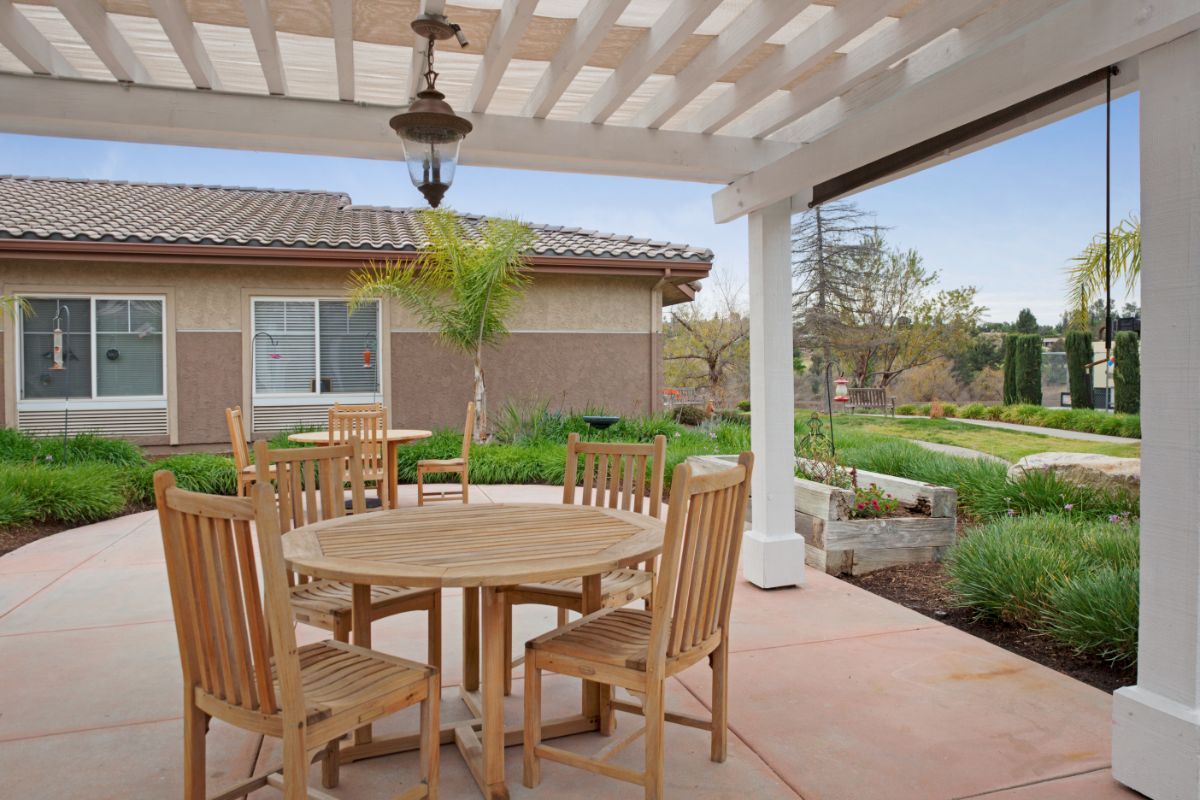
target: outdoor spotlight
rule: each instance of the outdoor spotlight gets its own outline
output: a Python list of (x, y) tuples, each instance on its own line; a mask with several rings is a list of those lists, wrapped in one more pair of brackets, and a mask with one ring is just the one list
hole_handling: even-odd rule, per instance
[(436, 86), (437, 72), (433, 69), (435, 42), (455, 37), (464, 47), (467, 41), (458, 26), (449, 23), (444, 16), (428, 14), (413, 19), (412, 28), (420, 36), (427, 39), (427, 69), (424, 75), (426, 85), (406, 111), (391, 118), (390, 125), (401, 138), (410, 178), (432, 207), (438, 207), (452, 182), (458, 159), (461, 140), (474, 128), (469, 121), (456, 115)]

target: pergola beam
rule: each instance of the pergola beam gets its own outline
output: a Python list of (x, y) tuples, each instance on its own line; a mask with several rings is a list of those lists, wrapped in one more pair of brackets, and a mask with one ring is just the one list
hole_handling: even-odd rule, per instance
[(1153, 6), (1121, 3), (1096, 4), (1090, 0), (1073, 0), (1034, 23), (1024, 33), (915, 85), (900, 86), (888, 99), (863, 111), (836, 131), (800, 148), (772, 164), (732, 183), (713, 196), (715, 220), (722, 223), (791, 196), (807, 204), (814, 185), (993, 113), (1103, 67), (1200, 28), (1200, 5), (1193, 0), (1162, 0)]
[[(427, 68), (427, 56), (426, 52), (427, 40), (414, 32), (407, 93), (408, 101), (411, 104), (420, 88), (420, 80)], [(443, 15), (445, 10), (445, 0), (421, 0), (418, 9), (418, 16), (427, 14), (432, 15)]]
[(149, 0), (150, 5), (178, 57), (197, 88), (217, 90), (221, 89), (221, 83), (200, 37), (190, 16), (184, 0)]
[(660, 91), (634, 118), (632, 124), (640, 127), (659, 128), (702, 92), (745, 59), (748, 55), (811, 3), (806, 0), (758, 0), (746, 9)]
[(351, 102), (355, 99), (354, 28), (354, 0), (330, 0), (339, 100)]
[(623, 60), (579, 114), (578, 121), (588, 123), (604, 123), (683, 42), (720, 4), (721, 0), (675, 0), (638, 40)]
[(561, 96), (607, 35), (610, 29), (628, 5), (631, 0), (589, 0), (563, 40), (557, 52), (543, 73), (523, 108), (522, 115), (538, 118), (547, 117)]
[(118, 81), (129, 83), (147, 83), (151, 80), (149, 74), (124, 37), (113, 23), (104, 7), (96, 0), (56, 0), (55, 4), (58, 9)]
[(845, 0), (831, 11), (736, 82), (684, 126), (686, 130), (701, 133), (715, 133), (773, 93), (819, 65), (839, 48), (886, 16), (904, 5), (904, 0)]
[(64, 77), (77, 77), (79, 73), (61, 54), (13, 4), (10, 0), (0, 0), (0, 43), (35, 74)]
[(771, 101), (729, 127), (728, 134), (760, 137), (767, 136), (886, 69), (948, 31), (957, 27), (977, 16), (996, 0), (929, 0), (915, 11), (899, 20), (894, 26), (880, 32), (849, 53), (822, 68), (785, 96)]
[(468, 97), (467, 108), (475, 113), (485, 113), (526, 29), (532, 19), (538, 0), (505, 0), (495, 26), (490, 35), (480, 64), (476, 72)]
[(242, 5), (266, 83), (269, 94), (282, 96), (287, 94), (287, 87), (277, 35), (268, 0), (242, 0)]
[[(402, 160), (401, 144), (386, 122), (396, 109), (390, 107), (323, 100), (215, 92), (15, 75), (0, 75), (0, 130), (19, 133), (278, 152)], [(782, 156), (793, 146), (768, 140), (747, 140), (618, 126), (598, 126), (559, 120), (538, 120), (514, 116), (465, 114), (476, 127), (463, 143), (462, 164), (726, 183)]]

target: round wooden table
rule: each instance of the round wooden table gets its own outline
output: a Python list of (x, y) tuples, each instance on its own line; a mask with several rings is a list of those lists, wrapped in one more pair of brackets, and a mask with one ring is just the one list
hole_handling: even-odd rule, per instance
[[(386, 457), (389, 468), (389, 476), (388, 497), (392, 508), (397, 507), (398, 484), (397, 467), (397, 453), (399, 445), (432, 437), (432, 432), (427, 430), (405, 429), (389, 429), (386, 433)], [(293, 442), (314, 445), (326, 445), (338, 443), (342, 437), (335, 435), (331, 437), (329, 430), (320, 430), (290, 434), (287, 439)]]
[[(503, 592), (507, 586), (573, 577), (584, 577), (584, 614), (600, 609), (600, 574), (614, 569), (635, 565), (661, 553), (664, 531), (661, 520), (633, 512), (587, 506), (524, 503), (412, 507), (337, 518), (298, 528), (283, 537), (284, 556), (292, 570), (319, 578), (347, 581), (354, 585), (352, 630), (355, 645), (371, 646), (369, 617), (371, 585), (464, 587), (464, 669), (462, 698), (477, 719), (445, 725), (442, 742), (456, 742), (486, 798), (507, 798), (503, 756), (506, 738), (503, 720), (503, 693), (505, 670), (505, 622)], [(599, 728), (600, 686), (584, 682), (582, 713), (544, 725), (545, 739)], [(356, 732), (355, 743), (342, 751), (346, 761), (416, 748), (415, 736), (373, 742), (368, 728)], [(482, 592), (482, 694), (479, 664), (480, 601)], [(514, 745), (522, 740), (517, 730), (507, 736)]]

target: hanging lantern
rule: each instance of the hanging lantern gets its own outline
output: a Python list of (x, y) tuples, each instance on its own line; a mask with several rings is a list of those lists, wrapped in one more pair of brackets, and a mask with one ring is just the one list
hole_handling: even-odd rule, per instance
[(363, 357), (363, 367), (366, 369), (370, 369), (372, 365), (372, 352), (369, 348), (364, 350), (362, 355)]
[(432, 207), (438, 207), (454, 178), (461, 141), (473, 128), (471, 122), (455, 114), (442, 93), (436, 89), (437, 72), (433, 70), (435, 42), (455, 37), (464, 48), (467, 43), (459, 26), (450, 23), (442, 15), (424, 14), (413, 20), (412, 28), (420, 36), (427, 39), (427, 69), (424, 75), (426, 85), (406, 111), (391, 118), (390, 125), (401, 138), (410, 178)]
[(844, 403), (849, 401), (848, 386), (849, 383), (847, 379), (840, 377), (834, 381), (834, 402)]
[(53, 332), (52, 360), (52, 364), (49, 369), (53, 371), (61, 371), (65, 370), (64, 361), (63, 338), (63, 332), (60, 327), (56, 327)]

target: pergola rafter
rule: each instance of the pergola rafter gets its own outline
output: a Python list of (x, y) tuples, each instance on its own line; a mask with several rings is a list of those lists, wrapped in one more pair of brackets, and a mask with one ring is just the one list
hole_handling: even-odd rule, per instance
[(157, 17), (174, 50), (190, 76), (196, 88), (218, 90), (222, 89), (221, 82), (209, 57), (205, 46), (199, 35), (186, 7), (184, 0), (149, 0), (150, 5)]
[(11, 0), (0, 0), (0, 44), (7, 49), (31, 71), (36, 74), (63, 77), (78, 77), (79, 73), (29, 20), (17, 10)]
[(122, 82), (148, 83), (151, 77), (142, 62), (114, 23), (98, 0), (55, 0), (57, 8), (109, 70), (115, 79)]

